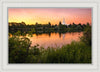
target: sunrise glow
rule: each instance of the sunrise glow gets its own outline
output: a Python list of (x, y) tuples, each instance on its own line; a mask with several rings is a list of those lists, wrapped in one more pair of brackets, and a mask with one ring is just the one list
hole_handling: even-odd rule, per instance
[(82, 24), (86, 24), (88, 21), (91, 25), (92, 21), (92, 9), (90, 8), (9, 8), (8, 11), (8, 22), (22, 22), (22, 21), (26, 23), (27, 24), (36, 24), (36, 22), (40, 24), (48, 24), (49, 21), (51, 24), (59, 24), (59, 21), (61, 21), (62, 23), (63, 19), (64, 18), (65, 18), (65, 22), (68, 24), (73, 23), (73, 22), (77, 24), (81, 23)]

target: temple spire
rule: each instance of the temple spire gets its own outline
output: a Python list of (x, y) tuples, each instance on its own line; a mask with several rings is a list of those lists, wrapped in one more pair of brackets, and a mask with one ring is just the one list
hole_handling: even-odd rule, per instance
[(65, 25), (66, 23), (65, 22), (65, 18), (63, 18), (63, 23), (61, 24)]

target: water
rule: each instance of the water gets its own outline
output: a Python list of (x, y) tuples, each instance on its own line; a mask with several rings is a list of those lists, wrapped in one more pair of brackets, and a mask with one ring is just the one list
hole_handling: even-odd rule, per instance
[(43, 34), (38, 35), (34, 34), (33, 33), (33, 37), (28, 37), (32, 42), (31, 46), (33, 46), (39, 44), (39, 47), (41, 47), (41, 46), (45, 48), (52, 47), (56, 48), (57, 47), (62, 47), (64, 45), (69, 44), (73, 41), (79, 41), (80, 40), (79, 36), (80, 38), (83, 34), (83, 32), (74, 32), (72, 33), (67, 33), (61, 34), (57, 33)]

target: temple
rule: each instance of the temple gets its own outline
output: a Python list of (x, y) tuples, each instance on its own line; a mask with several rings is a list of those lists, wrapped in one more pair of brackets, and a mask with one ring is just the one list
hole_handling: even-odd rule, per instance
[(65, 23), (65, 19), (63, 17), (63, 19), (62, 25), (69, 25)]

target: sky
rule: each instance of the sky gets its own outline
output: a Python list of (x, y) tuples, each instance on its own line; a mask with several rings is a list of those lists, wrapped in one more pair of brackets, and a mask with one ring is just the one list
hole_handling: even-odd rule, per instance
[(82, 24), (86, 24), (88, 21), (91, 25), (92, 21), (92, 9), (90, 8), (9, 8), (8, 11), (8, 22), (18, 22), (16, 23), (25, 22), (27, 24), (36, 24), (36, 22), (39, 24), (48, 24), (49, 21), (52, 25), (59, 24), (60, 20), (62, 23), (64, 18), (65, 19), (65, 23), (67, 24), (71, 24), (73, 23), (77, 24), (81, 23)]

